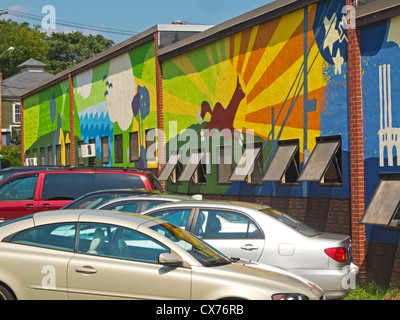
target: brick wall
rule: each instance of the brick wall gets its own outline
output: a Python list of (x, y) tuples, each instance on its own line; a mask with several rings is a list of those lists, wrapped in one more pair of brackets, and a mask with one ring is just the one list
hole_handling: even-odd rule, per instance
[[(351, 28), (347, 30), (348, 44), (348, 82), (349, 104), (349, 126), (350, 156), (350, 173), (351, 195), (351, 229), (353, 252), (353, 262), (360, 267), (360, 281), (363, 282), (366, 275), (364, 266), (365, 252), (365, 227), (359, 223), (365, 209), (364, 192), (364, 161), (363, 138), (363, 110), (360, 49), (360, 43), (359, 30)], [(351, 6), (354, 2), (351, 0), (347, 0), (347, 5)], [(355, 11), (347, 10), (348, 16)]]

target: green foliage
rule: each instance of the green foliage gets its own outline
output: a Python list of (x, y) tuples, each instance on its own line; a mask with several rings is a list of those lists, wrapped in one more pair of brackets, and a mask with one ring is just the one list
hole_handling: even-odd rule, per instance
[(45, 42), (46, 34), (39, 31), (40, 27), (37, 25), (30, 28), (27, 22), (19, 24), (9, 19), (10, 20), (0, 20), (0, 33), (1, 37), (0, 46), (0, 55), (10, 47), (14, 47), (15, 51), (11, 53), (5, 53), (0, 60), (1, 70), (3, 74), (3, 78), (7, 78), (19, 72), (17, 66), (22, 63), (31, 58), (41, 61), (44, 63), (48, 63), (47, 56), (49, 49), (48, 44)]
[(105, 38), (101, 35), (90, 35), (86, 36), (77, 30), (77, 32), (67, 33), (53, 33), (45, 39), (46, 44), (50, 47), (46, 58), (50, 61), (49, 68), (49, 72), (54, 73), (54, 74), (62, 71), (97, 54), (114, 45), (114, 42)]
[(393, 288), (385, 286), (380, 286), (373, 282), (366, 282), (365, 284), (357, 286), (356, 289), (350, 291), (349, 295), (344, 300), (400, 300), (400, 288)]
[(11, 162), (12, 166), (21, 166), (21, 147), (20, 145), (16, 146), (15, 145), (11, 145), (9, 146), (5, 146), (0, 149), (0, 154), (3, 158), (7, 159)]
[(47, 64), (47, 71), (53, 74), (58, 73), (103, 51), (113, 46), (114, 42), (100, 35), (92, 35), (84, 36), (82, 32), (60, 33), (54, 32), (49, 35), (40, 31), (40, 25), (35, 25), (31, 28), (28, 22), (20, 23), (10, 20), (0, 20), (0, 33), (1, 37), (0, 48), (0, 55), (10, 47), (16, 48), (12, 53), (5, 53), (0, 60), (1, 70), (5, 79), (19, 72), (17, 66), (29, 59), (32, 58)]

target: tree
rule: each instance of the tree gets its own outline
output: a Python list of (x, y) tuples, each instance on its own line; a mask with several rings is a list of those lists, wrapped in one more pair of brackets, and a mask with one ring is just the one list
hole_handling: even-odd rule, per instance
[(22, 63), (31, 58), (41, 61), (47, 64), (48, 62), (47, 56), (49, 49), (48, 44), (45, 42), (46, 34), (39, 31), (40, 26), (36, 25), (31, 28), (28, 23), (25, 22), (20, 24), (9, 19), (10, 20), (0, 20), (0, 33), (1, 37), (0, 46), (0, 55), (11, 46), (15, 48), (15, 52), (4, 54), (0, 61), (0, 65), (4, 80), (5, 79), (19, 72), (17, 66)]
[(48, 72), (54, 73), (58, 73), (103, 51), (113, 46), (115, 42), (107, 39), (101, 35), (90, 35), (86, 36), (82, 34), (82, 32), (77, 31), (70, 33), (53, 33), (45, 38), (45, 43), (50, 47), (47, 56), (47, 60), (49, 61)]

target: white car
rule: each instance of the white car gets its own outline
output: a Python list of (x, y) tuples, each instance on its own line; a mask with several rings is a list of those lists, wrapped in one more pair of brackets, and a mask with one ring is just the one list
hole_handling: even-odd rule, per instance
[(279, 300), (324, 300), (324, 292), (316, 285), (291, 276), (290, 273), (267, 267), (241, 261), (234, 263), (227, 257), (192, 235), (165, 221), (140, 215), (85, 209), (67, 210), (42, 212), (16, 220), (3, 223), (0, 227), (0, 299), (190, 299), (194, 300), (235, 299)]
[(207, 201), (187, 201), (163, 204), (143, 212), (143, 214), (162, 219), (174, 224), (194, 234), (230, 257), (237, 257), (285, 269), (312, 281), (320, 286), (324, 291), (327, 299), (340, 299), (346, 297), (351, 287), (355, 282), (355, 277), (358, 272), (358, 267), (351, 262), (351, 241), (349, 236), (337, 234), (320, 233), (287, 215), (266, 206), (240, 202), (229, 202)]

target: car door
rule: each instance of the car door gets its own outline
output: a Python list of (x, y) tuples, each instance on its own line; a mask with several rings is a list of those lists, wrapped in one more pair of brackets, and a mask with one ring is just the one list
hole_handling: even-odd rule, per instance
[(9, 273), (15, 281), (23, 290), (19, 291), (20, 295), (17, 299), (24, 299), (35, 300), (40, 299), (51, 300), (68, 299), (67, 284), (67, 269), (69, 261), (74, 254), (75, 243), (76, 223), (66, 222), (60, 223), (36, 226), (32, 228), (24, 230), (3, 240), (2, 259), (2, 271), (3, 275)]
[(158, 264), (158, 254), (171, 251), (163, 244), (146, 235), (135, 230), (109, 225), (94, 223), (81, 223), (76, 256), (71, 259), (68, 269), (69, 299), (185, 299), (189, 299), (191, 287), (191, 269), (178, 267), (174, 268)]
[(265, 242), (264, 235), (256, 223), (248, 216), (241, 212), (222, 209), (204, 208), (200, 207), (195, 217), (195, 221), (192, 225), (192, 233), (201, 238), (208, 243), (221, 251), (230, 257), (234, 257), (256, 261), (259, 259), (263, 251)]
[(18, 176), (12, 177), (0, 184), (0, 220), (9, 220), (31, 214), (39, 211), (38, 207), (37, 192), (38, 174), (26, 174)]

